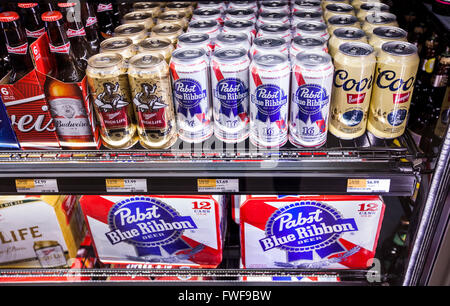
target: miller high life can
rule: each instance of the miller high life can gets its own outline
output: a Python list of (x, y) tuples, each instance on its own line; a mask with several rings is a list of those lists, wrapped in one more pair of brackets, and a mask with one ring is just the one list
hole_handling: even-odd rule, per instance
[(249, 134), (249, 70), (250, 60), (248, 56), (248, 50), (236, 47), (230, 48), (225, 47), (214, 51), (211, 62), (211, 80), (213, 100), (214, 126), (214, 134), (221, 141), (229, 143), (236, 143), (247, 139)]
[(351, 15), (355, 15), (354, 9), (353, 6), (345, 3), (332, 3), (334, 4), (329, 4), (325, 6), (324, 14), (324, 18), (327, 23), (330, 17), (341, 14)]
[(143, 11), (152, 14), (153, 18), (156, 18), (161, 12), (161, 6), (159, 3), (153, 2), (137, 2), (132, 4), (132, 10), (135, 11)]
[(329, 131), (338, 138), (347, 139), (354, 139), (364, 134), (366, 130), (368, 110), (370, 104), (376, 60), (373, 48), (369, 45), (365, 43), (345, 43), (339, 46), (339, 51), (334, 58), (335, 72), (334, 77), (332, 98), (330, 112), (330, 120)]
[(222, 31), (224, 33), (242, 33), (246, 34), (250, 43), (252, 43), (256, 35), (256, 32), (254, 24), (250, 21), (244, 20), (243, 21), (237, 20), (225, 20), (224, 25)]
[(268, 36), (263, 36), (255, 38), (250, 50), (250, 57), (252, 60), (254, 56), (259, 53), (276, 54), (280, 53), (289, 56), (289, 45), (286, 40), (280, 37)]
[(130, 58), (135, 55), (137, 51), (133, 42), (130, 38), (124, 37), (112, 37), (105, 40), (101, 42), (100, 47), (100, 53), (109, 52), (116, 53), (121, 55), (126, 64)]
[(383, 3), (377, 2), (368, 2), (370, 3), (365, 2), (367, 3), (362, 3), (356, 15), (360, 22), (364, 22), (366, 16), (373, 13), (374, 12), (389, 12), (390, 8), (389, 5)]
[(173, 50), (175, 49), (172, 43), (169, 39), (161, 37), (151, 37), (145, 39), (138, 44), (138, 51), (141, 52), (151, 53), (155, 55), (162, 55), (168, 64), (170, 61)]
[(393, 138), (401, 136), (404, 132), (406, 127), (409, 109), (415, 82), (419, 62), (419, 58), (417, 52), (417, 47), (410, 43), (398, 41), (384, 43), (378, 57), (371, 103), (370, 104), (369, 116), (367, 128), (369, 132), (379, 138)]
[(117, 37), (125, 37), (130, 38), (133, 42), (133, 44), (137, 44), (141, 41), (147, 37), (147, 30), (144, 26), (144, 25), (136, 23), (132, 23), (128, 24), (124, 24), (119, 26), (115, 28), (114, 32), (114, 36)]
[(309, 52), (317, 53), (318, 52), (328, 52), (327, 43), (326, 39), (320, 38), (306, 37), (306, 38), (299, 36), (295, 36), (292, 42), (289, 53), (291, 60), (294, 60), (298, 53)]
[(159, 148), (165, 149), (170, 147), (177, 139), (177, 131), (172, 99), (172, 90), (169, 73), (169, 66), (162, 56), (144, 52), (137, 55), (130, 59), (128, 73), (128, 77), (131, 89), (131, 95), (137, 119), (137, 129), (140, 143), (143, 147), (152, 149)]
[(213, 132), (211, 99), (209, 73), (209, 62), (205, 50), (199, 48), (195, 49), (187, 48), (180, 48), (173, 51), (170, 68), (173, 84), (173, 95), (180, 139), (187, 142), (196, 143), (203, 142), (211, 136)]
[(334, 69), (330, 55), (324, 52), (318, 52), (314, 53), (306, 53), (298, 54), (293, 60), (294, 62), (292, 70), (291, 85), (292, 95), (290, 109), (289, 140), (294, 146), (301, 147), (320, 147), (326, 142), (328, 126), (328, 115), (329, 111)]
[(187, 2), (177, 1), (179, 2), (168, 1), (170, 2), (166, 2), (165, 8), (164, 10), (165, 12), (170, 11), (180, 12), (185, 14), (186, 18), (190, 19), (193, 15), (193, 8), (191, 5), (191, 3)]
[(119, 149), (124, 149), (132, 147), (137, 141), (136, 132), (136, 126), (134, 125), (133, 108), (131, 101), (129, 84), (123, 59), (119, 54), (113, 53), (101, 53), (91, 57), (88, 62), (88, 66), (86, 73), (90, 90), (93, 96), (94, 105), (100, 125), (100, 134), (104, 145), (109, 148)]
[(188, 32), (190, 33), (185, 33), (180, 35), (178, 39), (177, 49), (178, 48), (188, 47), (193, 48), (201, 48), (205, 50), (208, 56), (210, 56), (212, 51), (211, 42), (211, 40), (208, 34), (204, 33)]
[(349, 15), (343, 14), (341, 15), (335, 15), (328, 19), (328, 31), (331, 35), (335, 29), (342, 27), (353, 27), (360, 28), (360, 23), (357, 18), (353, 15)]
[(172, 23), (160, 23), (153, 27), (150, 37), (162, 38), (166, 38), (170, 40), (173, 45), (176, 46), (178, 39), (179, 35), (183, 34), (183, 29), (180, 25)]
[(153, 28), (154, 24), (154, 20), (152, 14), (144, 11), (136, 11), (125, 14), (122, 21), (124, 24), (133, 23), (142, 24), (148, 32), (149, 31)]
[(185, 30), (187, 29), (188, 25), (189, 22), (184, 13), (173, 11), (168, 11), (160, 14), (157, 19), (156, 24), (165, 23), (172, 23), (176, 24), (180, 26)]
[(205, 33), (209, 35), (211, 39), (211, 42), (214, 43), (217, 36), (221, 31), (221, 29), (218, 22), (214, 20), (195, 20), (197, 21), (192, 21), (190, 22), (188, 27), (187, 32), (190, 32)]
[(287, 142), (288, 136), (288, 115), (290, 88), (290, 65), (288, 57), (282, 54), (274, 53), (268, 54), (260, 53), (255, 55), (250, 66), (250, 139), (254, 146), (266, 148), (278, 148), (282, 146)]
[(377, 55), (381, 51), (381, 47), (385, 42), (394, 41), (407, 41), (407, 32), (401, 28), (389, 26), (378, 27), (374, 28), (371, 37), (369, 38), (369, 42), (374, 48)]
[(256, 22), (256, 26), (259, 30), (263, 25), (268, 24), (274, 24), (272, 23), (279, 24), (285, 24), (290, 25), (290, 21), (289, 14), (285, 12), (271, 12), (263, 11), (258, 17)]
[(293, 5), (292, 8), (292, 12), (294, 13), (298, 11), (313, 11), (322, 12), (323, 10), (321, 6), (321, 0), (295, 0)]
[(275, 23), (266, 23), (268, 24), (263, 24), (259, 29), (257, 33), (257, 37), (279, 37), (285, 39), (286, 43), (290, 43), (292, 39), (292, 34), (291, 29), (289, 24)]
[(396, 16), (394, 14), (385, 12), (372, 12), (366, 16), (365, 21), (362, 25), (362, 29), (365, 31), (366, 35), (370, 38), (372, 34), (373, 29), (380, 26), (392, 26), (399, 27)]
[(318, 37), (323, 38), (326, 40), (328, 40), (330, 36), (327, 30), (327, 27), (325, 23), (315, 22), (312, 21), (308, 22), (304, 22), (298, 23), (295, 29), (295, 34), (296, 36), (307, 37)]
[(221, 48), (233, 47), (237, 47), (245, 49), (247, 53), (250, 51), (250, 47), (251, 47), (250, 43), (248, 40), (248, 36), (244, 33), (227, 33), (221, 32), (217, 37), (215, 43), (215, 51)]
[(225, 21), (230, 20), (245, 21), (249, 21), (255, 24), (256, 20), (257, 20), (255, 12), (251, 9), (247, 8), (247, 9), (242, 8), (244, 9), (230, 9), (226, 10), (225, 19)]
[(332, 57), (337, 53), (341, 44), (348, 42), (360, 42), (367, 43), (367, 38), (363, 30), (358, 28), (352, 27), (341, 27), (343, 28), (338, 28), (333, 31), (328, 43), (329, 52)]

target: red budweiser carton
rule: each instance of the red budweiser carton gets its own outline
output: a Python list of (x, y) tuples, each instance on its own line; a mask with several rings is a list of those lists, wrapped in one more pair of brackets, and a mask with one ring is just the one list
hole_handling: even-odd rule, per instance
[[(97, 149), (101, 146), (99, 135), (99, 130), (96, 124), (94, 112), (90, 102), (86, 75), (80, 82), (72, 83), (62, 82), (53, 77), (51, 73), (55, 68), (55, 60), (51, 51), (47, 34), (44, 34), (31, 45), (36, 74), (48, 103), (53, 118), (56, 131), (60, 144), (63, 149)], [(60, 49), (65, 46), (52, 47)], [(65, 47), (70, 47), (69, 43)]]

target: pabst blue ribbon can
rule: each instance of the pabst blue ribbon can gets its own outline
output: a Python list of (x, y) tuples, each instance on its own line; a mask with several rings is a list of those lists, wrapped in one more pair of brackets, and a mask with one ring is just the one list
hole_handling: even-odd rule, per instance
[(179, 130), (179, 137), (184, 141), (194, 143), (202, 142), (210, 137), (213, 132), (213, 126), (211, 121), (212, 115), (209, 74), (209, 62), (205, 50), (200, 48), (180, 48), (173, 52), (170, 64), (170, 68), (173, 86), (173, 95)]
[(253, 9), (247, 8), (236, 8), (234, 9), (228, 9), (226, 12), (225, 17), (225, 21), (229, 20), (244, 21), (249, 21), (255, 24), (257, 18), (255, 13)]
[(410, 43), (401, 41), (393, 41), (384, 43), (378, 56), (378, 61), (375, 73), (375, 78), (371, 104), (370, 105), (367, 129), (374, 135), (379, 138), (395, 138), (401, 136), (404, 132), (406, 127), (409, 109), (418, 67), (419, 63), (419, 58), (417, 52), (417, 47)]
[(256, 27), (259, 28), (264, 25), (267, 24), (277, 23), (278, 24), (285, 24), (290, 25), (290, 21), (289, 14), (286, 12), (269, 12), (265, 11), (260, 13), (256, 22)]
[(208, 34), (210, 38), (212, 43), (214, 43), (215, 39), (217, 36), (221, 31), (219, 24), (216, 20), (195, 20), (190, 22), (188, 27), (187, 32), (191, 32), (204, 33)]
[(292, 70), (291, 86), (292, 94), (290, 109), (289, 140), (294, 145), (298, 147), (317, 147), (321, 146), (326, 142), (328, 126), (328, 118), (334, 70), (330, 55), (324, 52), (318, 52), (314, 53), (305, 53), (299, 54), (293, 59), (294, 63)]
[(294, 13), (298, 11), (306, 11), (304, 10), (321, 12), (323, 11), (321, 5), (321, 0), (295, 0), (293, 4), (292, 5), (292, 10)]
[(292, 59), (293, 61), (298, 53), (309, 52), (317, 53), (324, 52), (328, 52), (327, 43), (326, 39), (320, 38), (307, 37), (305, 38), (300, 36), (296, 36), (293, 40), (289, 52), (291, 61)]
[(255, 24), (248, 20), (226, 20), (223, 27), (222, 32), (225, 33), (245, 33), (247, 36), (250, 43), (252, 43), (256, 35), (256, 30), (254, 25)]
[(323, 38), (327, 40), (331, 37), (330, 36), (327, 30), (327, 27), (325, 23), (311, 21), (309, 22), (304, 22), (298, 23), (295, 29), (295, 36), (308, 37), (319, 37)]
[(248, 51), (242, 48), (227, 47), (214, 51), (211, 62), (211, 79), (213, 99), (214, 117), (214, 134), (220, 140), (229, 143), (234, 143), (242, 141), (248, 138), (249, 132), (249, 70), (250, 60), (248, 56)]
[(287, 43), (290, 43), (292, 39), (292, 33), (289, 24), (273, 23), (269, 23), (267, 24), (263, 24), (259, 29), (257, 33), (257, 37), (271, 36), (274, 37), (280, 37), (286, 40)]
[(236, 47), (242, 48), (246, 50), (246, 52), (249, 52), (251, 46), (249, 41), (248, 40), (248, 36), (244, 33), (225, 33), (221, 32), (217, 37), (215, 43), (215, 50), (217, 50), (221, 48)]
[(179, 36), (178, 41), (177, 48), (189, 47), (192, 48), (201, 48), (205, 50), (208, 56), (212, 53), (211, 46), (211, 40), (208, 34), (204, 33), (199, 33), (191, 32), (189, 33), (184, 33)]
[(283, 54), (287, 56), (289, 55), (289, 46), (286, 40), (280, 37), (268, 36), (263, 36), (255, 38), (250, 50), (250, 55), (251, 60), (257, 54), (261, 53), (274, 54)]
[(260, 53), (255, 55), (250, 66), (250, 141), (256, 146), (266, 148), (277, 148), (282, 146), (287, 142), (288, 134), (288, 114), (290, 90), (290, 64), (287, 56), (279, 53), (266, 54)]
[(337, 137), (344, 139), (353, 139), (359, 137), (365, 133), (367, 122), (367, 115), (372, 91), (374, 70), (376, 64), (376, 60), (373, 47), (365, 43), (354, 42), (341, 44), (338, 51), (334, 58), (335, 71), (333, 85), (333, 91), (330, 112), (330, 122), (329, 131)]

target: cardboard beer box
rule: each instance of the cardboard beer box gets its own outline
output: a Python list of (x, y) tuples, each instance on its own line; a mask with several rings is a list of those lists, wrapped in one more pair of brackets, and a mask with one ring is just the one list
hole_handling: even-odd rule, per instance
[(240, 209), (241, 255), (242, 268), (282, 268), (325, 269), (364, 269), (370, 267), (374, 258), (383, 217), (385, 206), (380, 197), (374, 196), (252, 196), (241, 198)]
[[(63, 149), (98, 149), (101, 145), (99, 134), (99, 129), (96, 122), (95, 113), (90, 101), (86, 75), (80, 82), (74, 83), (68, 83), (62, 82), (54, 78), (51, 73), (55, 68), (56, 63), (53, 55), (50, 50), (48, 37), (45, 33), (30, 46), (35, 67), (36, 74), (43, 93), (46, 99), (54, 121), (55, 128), (60, 144)], [(59, 47), (52, 47), (59, 52), (65, 52), (70, 45)]]
[(78, 197), (74, 196), (1, 196), (0, 201), (0, 268), (69, 268), (77, 256), (78, 249), (86, 232), (83, 218), (78, 201)]
[(0, 98), (0, 150), (5, 150), (3, 149), (9, 150), (20, 149), (20, 146), (17, 139), (8, 116), (4, 105)]
[(97, 256), (102, 263), (109, 264), (125, 264), (129, 263), (150, 264), (175, 267), (183, 266), (211, 268), (217, 267), (222, 259), (224, 223), (224, 197), (203, 195), (193, 196), (170, 195), (126, 196), (88, 196), (81, 196), (80, 202), (93, 242)]

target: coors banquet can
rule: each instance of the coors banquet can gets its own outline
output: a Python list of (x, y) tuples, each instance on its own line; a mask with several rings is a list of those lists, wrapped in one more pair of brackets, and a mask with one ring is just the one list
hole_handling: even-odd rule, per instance
[(221, 141), (229, 143), (234, 143), (242, 141), (248, 138), (249, 132), (249, 70), (250, 60), (246, 49), (237, 47), (227, 48), (225, 47), (214, 51), (211, 61), (211, 79), (213, 102), (214, 126), (214, 134)]
[(173, 84), (173, 95), (179, 131), (179, 137), (184, 141), (192, 143), (199, 143), (204, 141), (210, 137), (213, 133), (211, 99), (209, 73), (209, 62), (205, 50), (200, 48), (180, 48), (173, 52), (170, 64), (170, 68)]
[(94, 99), (94, 106), (100, 125), (100, 132), (103, 144), (108, 148), (117, 149), (124, 149), (129, 148), (137, 142), (136, 133), (136, 128), (133, 122), (133, 108), (131, 103), (130, 92), (124, 61), (121, 55), (114, 53), (101, 53), (91, 57), (88, 61), (88, 66), (86, 72), (89, 87)]
[(288, 136), (288, 116), (290, 89), (290, 64), (287, 56), (279, 53), (266, 54), (264, 53), (258, 53), (254, 57), (250, 67), (250, 140), (252, 144), (258, 147), (269, 148), (278, 148), (282, 146), (287, 142)]
[(341, 28), (338, 28), (334, 30), (328, 42), (328, 48), (330, 54), (333, 58), (338, 51), (341, 44), (348, 42), (360, 42), (367, 43), (367, 39), (365, 34), (363, 30), (355, 27), (345, 27)]
[(137, 128), (140, 142), (143, 147), (148, 148), (159, 148), (164, 149), (170, 147), (177, 139), (177, 132), (172, 97), (172, 90), (169, 73), (169, 66), (162, 56), (143, 52), (131, 58), (129, 64), (128, 75), (134, 107), (137, 119)]
[(334, 69), (330, 55), (324, 52), (309, 53), (305, 53), (299, 54), (295, 57), (292, 72), (291, 83), (292, 95), (290, 107), (289, 140), (294, 146), (301, 147), (320, 147), (326, 142), (328, 126), (328, 117), (329, 111)]
[(375, 80), (370, 107), (367, 130), (378, 138), (395, 138), (401, 136), (405, 131), (411, 99), (419, 63), (419, 58), (417, 52), (417, 47), (410, 43), (398, 41), (384, 43), (378, 57), (378, 61), (375, 76)]
[(376, 53), (381, 52), (381, 47), (385, 42), (394, 41), (407, 41), (407, 32), (401, 28), (389, 26), (382, 26), (374, 28), (371, 36), (369, 40), (369, 44), (371, 44), (374, 48)]
[(330, 120), (329, 131), (338, 138), (345, 139), (353, 139), (359, 137), (365, 133), (367, 124), (367, 114), (370, 102), (373, 83), (373, 78), (376, 61), (373, 48), (367, 43), (345, 43), (339, 46), (339, 52), (335, 55), (334, 60), (335, 70), (333, 84), (333, 91), (330, 112)]

